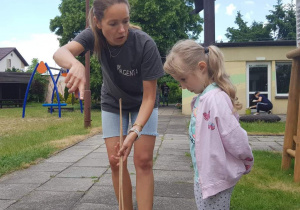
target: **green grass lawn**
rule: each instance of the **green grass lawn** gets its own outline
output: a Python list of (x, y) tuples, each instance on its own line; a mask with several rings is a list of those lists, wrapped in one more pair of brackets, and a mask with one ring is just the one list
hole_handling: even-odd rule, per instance
[(259, 121), (257, 122), (253, 122), (249, 123), (244, 122), (240, 122), (242, 128), (243, 128), (247, 131), (248, 135), (284, 135), (285, 129), (285, 122), (277, 122), (271, 123)]
[(293, 182), (293, 169), (285, 171), (281, 171), (281, 154), (279, 153), (262, 151), (254, 151), (254, 165), (252, 171), (248, 174), (242, 177), (234, 189), (231, 200), (231, 210), (255, 210), (253, 209), (262, 210), (300, 210), (300, 183)]
[(89, 136), (101, 131), (101, 114), (100, 110), (92, 110), (91, 114), (92, 122), (91, 128), (85, 129), (84, 126), (84, 114), (81, 113), (79, 105), (74, 105), (75, 111), (73, 112), (62, 112), (61, 118), (58, 117), (58, 113), (57, 111), (51, 114), (47, 112), (47, 107), (43, 107), (42, 104), (29, 104), (26, 108), (25, 118), (22, 118), (22, 108), (6, 108), (0, 109), (0, 176), (9, 172), (23, 168), (41, 159), (46, 158), (58, 151), (82, 140)]

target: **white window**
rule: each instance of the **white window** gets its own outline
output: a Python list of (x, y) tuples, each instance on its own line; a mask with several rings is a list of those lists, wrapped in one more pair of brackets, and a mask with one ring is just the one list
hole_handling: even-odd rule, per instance
[(290, 80), (291, 69), (292, 67), (292, 62), (276, 62), (276, 96), (288, 96)]

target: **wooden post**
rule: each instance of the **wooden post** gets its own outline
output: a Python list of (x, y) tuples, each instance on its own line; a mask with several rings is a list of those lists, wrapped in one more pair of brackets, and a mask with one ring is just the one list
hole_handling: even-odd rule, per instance
[[(293, 141), (294, 139), (295, 145), (295, 155), (294, 172), (294, 181), (296, 182), (300, 182), (300, 97), (297, 98), (299, 98), (298, 116), (297, 132), (297, 136), (294, 136)], [(300, 94), (298, 91), (298, 97), (299, 95)], [(300, 72), (299, 70), (298, 75)]]
[[(124, 210), (124, 205), (123, 184), (123, 156), (121, 156), (119, 160), (119, 210)], [(122, 117), (122, 100), (120, 97), (119, 101), (120, 115), (120, 138), (119, 142), (120, 148), (122, 147), (123, 143), (123, 134)]]
[(204, 44), (207, 48), (210, 45), (214, 45), (215, 43), (215, 0), (205, 0), (203, 1), (204, 13)]
[[(294, 180), (300, 181), (300, 148), (299, 146), (300, 132), (299, 128), (300, 124), (300, 110), (299, 112), (300, 106), (300, 81), (300, 48), (292, 51), (287, 54), (287, 58), (293, 59), (291, 74), (290, 79), (289, 94), (288, 101), (287, 114), (284, 141), (282, 157), (282, 163), (281, 168), (285, 170), (290, 168), (291, 160), (291, 156), (286, 150), (295, 150), (295, 161), (296, 161), (294, 169)], [(298, 178), (295, 177), (298, 176)]]
[[(86, 85), (84, 95), (84, 127), (87, 128), (91, 126), (91, 100), (90, 81), (90, 51), (87, 51), (85, 55), (85, 69), (86, 81)], [(86, 29), (89, 25), (88, 17), (89, 11), (89, 0), (86, 0)]]

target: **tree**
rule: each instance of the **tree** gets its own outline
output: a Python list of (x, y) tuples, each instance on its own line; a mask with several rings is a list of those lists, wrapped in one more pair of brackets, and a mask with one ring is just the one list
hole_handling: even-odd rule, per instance
[(273, 36), (275, 40), (296, 40), (296, 20), (295, 9), (295, 5), (292, 3), (285, 5), (282, 4), (282, 0), (277, 0), (277, 5), (274, 5), (274, 10), (270, 10), (271, 14), (266, 16), (266, 20), (267, 19), (269, 23), (268, 24), (270, 27), (272, 31)]
[(272, 38), (270, 34), (271, 30), (269, 26), (265, 26), (262, 22), (258, 22), (254, 21), (250, 27), (247, 26), (247, 22), (245, 22), (242, 18), (240, 11), (238, 11), (237, 14), (235, 22), (238, 26), (238, 30), (232, 27), (227, 28), (227, 32), (225, 35), (229, 40), (229, 42), (240, 42), (257, 41), (261, 41), (272, 40)]
[(291, 3), (286, 5), (283, 5), (281, 0), (277, 0), (277, 5), (274, 5), (275, 10), (270, 10), (270, 14), (266, 16), (268, 23), (266, 24), (259, 22), (254, 21), (250, 27), (247, 26), (247, 22), (243, 21), (240, 11), (238, 11), (237, 16), (235, 22), (238, 26), (238, 30), (232, 27), (227, 28), (227, 32), (225, 35), (229, 40), (229, 42), (241, 42), (256, 41), (279, 40), (296, 40), (296, 26), (295, 5)]
[(62, 46), (66, 44), (85, 28), (86, 21), (85, 6), (85, 0), (62, 0), (62, 1), (58, 8), (61, 14), (61, 16), (57, 16), (53, 19), (50, 20), (50, 30), (60, 37), (57, 39), (59, 40), (60, 46)]
[[(47, 89), (49, 82), (47, 79), (40, 74), (39, 73), (35, 73), (34, 78), (34, 80), (31, 85), (30, 88), (28, 96), (28, 101), (40, 102), (44, 102)], [(34, 70), (39, 61), (37, 58), (33, 58), (30, 66), (28, 67), (27, 72), (29, 73), (33, 73)]]
[(173, 46), (175, 42), (181, 39), (186, 39), (188, 38), (197, 39), (200, 33), (203, 29), (201, 24), (203, 23), (203, 19), (201, 19), (199, 15), (191, 15), (190, 13), (193, 9), (193, 1), (189, 0), (154, 0), (150, 1), (136, 0), (129, 0), (131, 5), (131, 22), (135, 23), (142, 27), (142, 30), (149, 34), (155, 41), (158, 47), (160, 53), (163, 58), (166, 54), (168, 49)]

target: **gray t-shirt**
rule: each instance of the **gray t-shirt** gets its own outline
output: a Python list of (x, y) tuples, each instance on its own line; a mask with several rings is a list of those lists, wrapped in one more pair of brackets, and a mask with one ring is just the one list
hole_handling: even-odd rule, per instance
[[(122, 107), (124, 111), (138, 111), (142, 102), (143, 92), (143, 81), (151, 80), (155, 80), (163, 76), (164, 74), (161, 58), (156, 45), (152, 38), (143, 31), (136, 29), (129, 29), (129, 33), (128, 38), (124, 45), (118, 48), (109, 45), (110, 53), (106, 46), (101, 51), (101, 58), (99, 58), (101, 65), (103, 77), (103, 82), (101, 90), (101, 106), (104, 111), (113, 112), (119, 112), (119, 99), (122, 98)], [(93, 51), (94, 43), (94, 37), (91, 29), (87, 28), (74, 38), (74, 40), (82, 45), (86, 51), (90, 50)], [(156, 108), (158, 105), (158, 96), (157, 94), (155, 105)]]

